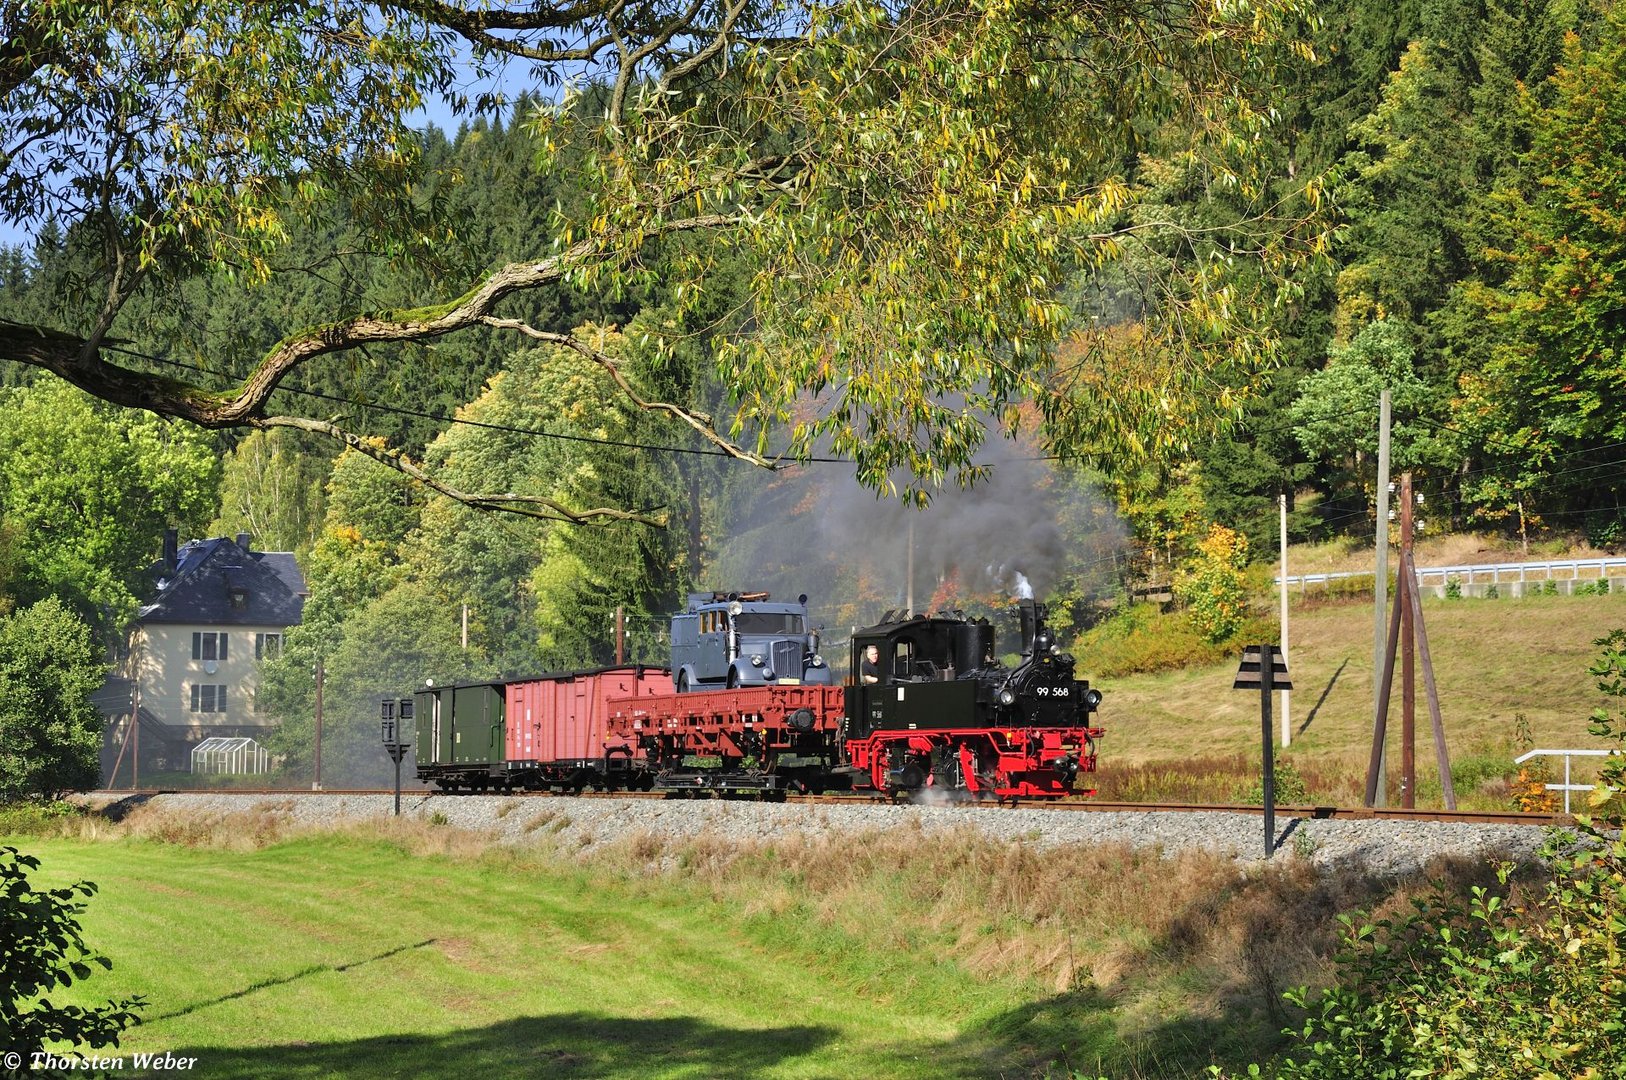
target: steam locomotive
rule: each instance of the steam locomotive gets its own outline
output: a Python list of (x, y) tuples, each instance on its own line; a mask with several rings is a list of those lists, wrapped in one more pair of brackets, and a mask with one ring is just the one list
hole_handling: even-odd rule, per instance
[[(629, 665), (503, 681), (424, 687), (410, 701), (417, 731), (418, 778), (448, 792), (613, 789), (782, 796), (788, 792), (868, 791), (895, 795), (942, 794), (950, 797), (1053, 798), (1084, 792), (1079, 778), (1095, 770), (1100, 691), (1075, 677), (1076, 663), (1045, 626), (1046, 608), (1030, 599), (1018, 602), (1022, 653), (1014, 666), (998, 660), (993, 625), (952, 611), (930, 615), (888, 612), (878, 624), (854, 632), (850, 642), (853, 678), (834, 686), (805, 617), (805, 597), (769, 613), (768, 595), (696, 596), (674, 622), (672, 668)], [(770, 641), (761, 649), (751, 636), (766, 628)], [(864, 661), (872, 645), (877, 656), (867, 671)]]

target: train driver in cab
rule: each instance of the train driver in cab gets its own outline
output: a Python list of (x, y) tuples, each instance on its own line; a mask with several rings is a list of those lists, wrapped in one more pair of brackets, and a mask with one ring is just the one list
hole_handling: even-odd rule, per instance
[(872, 643), (866, 646), (860, 666), (860, 684), (865, 685), (878, 684), (881, 680), (881, 674), (879, 664), (879, 653), (878, 646)]

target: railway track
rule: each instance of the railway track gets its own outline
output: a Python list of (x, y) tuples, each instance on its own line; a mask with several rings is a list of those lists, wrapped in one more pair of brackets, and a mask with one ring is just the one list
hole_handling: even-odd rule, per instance
[[(1574, 819), (1561, 813), (1529, 813), (1512, 811), (1342, 807), (1319, 805), (1276, 805), (1277, 818), (1325, 820), (1374, 820), (1548, 826), (1568, 823)], [(1176, 803), (1133, 803), (1078, 799), (1065, 801), (969, 802), (947, 804), (995, 811), (1017, 807), (1070, 813), (1146, 813), (1150, 812), (1264, 814), (1261, 806)], [(299, 797), (316, 796), (393, 796), (393, 789), (258, 789), (236, 788), (228, 789), (150, 789), (90, 792), (95, 796), (111, 798), (181, 794), (238, 795)], [(687, 792), (619, 792), (552, 793), (548, 792), (518, 792), (500, 796), (506, 798), (535, 798), (661, 800), (692, 794)], [(831, 805), (854, 805), (892, 802), (884, 796), (873, 795), (787, 795), (784, 802)], [(439, 795), (431, 789), (403, 789), (402, 796)], [(443, 796), (460, 800), (471, 796)]]

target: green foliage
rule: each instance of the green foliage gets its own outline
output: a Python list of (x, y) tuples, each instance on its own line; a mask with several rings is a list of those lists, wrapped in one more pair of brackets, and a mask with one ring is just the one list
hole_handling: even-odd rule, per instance
[(1392, 392), (1391, 468), (1397, 471), (1448, 460), (1427, 417), (1435, 411), (1439, 392), (1420, 377), (1414, 365), (1415, 349), (1404, 326), (1395, 320), (1380, 320), (1364, 327), (1349, 344), (1330, 346), (1328, 367), (1303, 379), (1289, 413), (1297, 439), (1312, 458), (1335, 463), (1367, 481), (1373, 480), (1364, 470), (1375, 467), (1378, 444), (1379, 398), (1384, 387)]
[[(1601, 818), (1580, 818), (1580, 834), (1554, 829), (1542, 851), (1546, 877), (1528, 897), (1512, 887), (1512, 865), (1500, 867), (1497, 887), (1474, 887), (1469, 897), (1441, 891), (1414, 899), (1414, 909), (1389, 920), (1341, 917), (1345, 927), (1336, 985), (1317, 997), (1302, 989), (1287, 996), (1309, 1014), (1294, 1035), (1298, 1048), (1276, 1074), (1286, 1080), (1412, 1077), (1616, 1076), (1626, 1072), (1626, 865), (1626, 841), (1620, 834), (1622, 796), (1601, 788), (1593, 803)], [(1601, 657), (1590, 669), (1606, 696), (1626, 698), (1626, 630), (1599, 640)], [(1593, 715), (1593, 733), (1621, 744), (1626, 738), (1619, 713), (1601, 709)], [(1611, 759), (1604, 782), (1618, 784), (1626, 770), (1620, 757)]]
[[(9, 221), (54, 217), (69, 221), (85, 212), (85, 192), (99, 191), (97, 222), (116, 256), (115, 280), (144, 271), (214, 262), (257, 277), (270, 272), (269, 257), (286, 237), (289, 220), (331, 196), (410, 212), (411, 205), (391, 206), (417, 142), (403, 119), (429, 93), (450, 89), (450, 71), (425, 22), (398, 9), (381, 15), (370, 4), (312, 3), (242, 6), (141, 0), (118, 4), (70, 4), (6, 11), (3, 26), (8, 48), (0, 74), (3, 126), (31, 133), (5, 161), (0, 177), (0, 215)], [(122, 163), (110, 187), (102, 170), (111, 159)]]
[[(1308, 804), (1312, 799), (1305, 779), (1294, 764), (1273, 751), (1273, 791), (1275, 802), (1279, 804), (1298, 805)], [(1263, 776), (1255, 779), (1240, 795), (1245, 805), (1263, 805)]]
[(283, 430), (255, 431), (235, 447), (225, 462), (220, 485), (220, 511), (205, 533), (209, 536), (230, 536), (244, 531), (252, 536), (257, 550), (297, 552), (302, 558), (317, 541), (325, 509), (325, 484), (332, 466), (328, 448), (310, 437)]
[(93, 788), (98, 781), (101, 715), (88, 698), (101, 684), (106, 669), (84, 623), (59, 601), (48, 598), (0, 620), (0, 803), (31, 797), (52, 798), (66, 792)]
[[(1218, 664), (1234, 658), (1234, 647), (1212, 642), (1199, 632), (1185, 613), (1164, 613), (1156, 603), (1136, 603), (1122, 608), (1081, 634), (1075, 650), (1094, 679)], [(1273, 631), (1267, 622), (1251, 620), (1244, 624), (1244, 634), (1265, 641)]]
[(0, 391), (0, 514), (17, 532), (13, 590), (21, 602), (57, 595), (71, 603), (104, 632), (119, 630), (148, 586), (144, 575), (167, 524), (191, 530), (202, 526), (215, 506), (218, 465), (208, 434), (189, 426), (166, 423), (152, 415), (112, 409), (58, 380), (44, 380), (33, 386)]
[(1484, 599), (1489, 600), (1500, 599), (1500, 593), (1499, 586), (1493, 583), (1485, 588)]
[(1242, 626), (1247, 612), (1247, 596), (1243, 574), (1247, 561), (1247, 541), (1241, 534), (1215, 523), (1204, 540), (1198, 542), (1196, 554), (1175, 574), (1174, 593), (1186, 604), (1193, 624), (1209, 642), (1217, 643), (1231, 639)]
[[(118, 1046), (120, 1033), (135, 1023), (145, 1002), (140, 996), (93, 1006), (52, 1004), (50, 997), (91, 977), (93, 964), (111, 970), (111, 961), (85, 947), (78, 922), (88, 899), (96, 893), (96, 885), (83, 881), (63, 888), (39, 890), (28, 880), (30, 872), (39, 870), (39, 860), (8, 846), (0, 847), (0, 1046), (28, 1062), (35, 1053), (48, 1048), (64, 1057), (72, 1054), (58, 1049), (64, 1044), (79, 1050)], [(58, 1070), (38, 1072), (30, 1070), (27, 1075), (68, 1076)]]
[(1453, 575), (1447, 579), (1445, 587), (1445, 595), (1446, 599), (1456, 600), (1462, 598), (1462, 583), (1460, 577)]
[(1575, 586), (1571, 595), (1584, 596), (1602, 596), (1609, 595), (1611, 588), (1609, 580), (1605, 577), (1593, 582)]

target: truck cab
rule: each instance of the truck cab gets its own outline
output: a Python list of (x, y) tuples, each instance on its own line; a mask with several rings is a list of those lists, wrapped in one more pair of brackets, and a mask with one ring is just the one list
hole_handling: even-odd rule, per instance
[(830, 669), (818, 651), (818, 632), (810, 626), (805, 593), (794, 602), (774, 602), (767, 592), (727, 593), (690, 593), (686, 611), (673, 617), (671, 627), (671, 668), (675, 689), (680, 693), (705, 689), (792, 684), (829, 685), (832, 681)]

